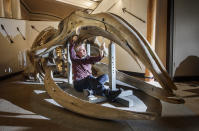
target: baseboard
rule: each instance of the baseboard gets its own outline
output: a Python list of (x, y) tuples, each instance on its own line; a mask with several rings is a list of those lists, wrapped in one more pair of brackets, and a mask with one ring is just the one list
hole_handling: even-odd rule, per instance
[(199, 81), (199, 76), (177, 76), (172, 79), (176, 82), (187, 81)]
[(20, 71), (18, 72), (17, 72), (3, 76), (0, 77), (0, 81), (3, 80), (13, 77), (17, 75), (18, 75), (24, 71)]
[(133, 76), (141, 78), (145, 78), (145, 74), (143, 73), (133, 72), (121, 70), (117, 70), (131, 76)]

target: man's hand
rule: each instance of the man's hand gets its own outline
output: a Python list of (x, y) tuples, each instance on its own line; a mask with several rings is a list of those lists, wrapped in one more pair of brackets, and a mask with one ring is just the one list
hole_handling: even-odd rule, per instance
[(76, 36), (75, 34), (72, 38), (71, 44), (75, 44), (77, 42), (78, 38), (77, 34)]
[(101, 45), (100, 49), (103, 51), (104, 49), (105, 51), (106, 46), (105, 48), (105, 43), (104, 41)]
[(100, 56), (103, 57), (104, 55), (104, 51), (106, 47), (105, 46), (105, 41), (102, 45), (101, 43), (100, 50)]

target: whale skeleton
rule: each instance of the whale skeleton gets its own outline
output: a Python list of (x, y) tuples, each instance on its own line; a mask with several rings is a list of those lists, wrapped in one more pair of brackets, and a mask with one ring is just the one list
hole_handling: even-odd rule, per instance
[[(35, 74), (39, 73), (41, 78), (44, 79), (45, 88), (50, 96), (57, 102), (64, 107), (72, 111), (85, 115), (92, 117), (103, 119), (153, 119), (158, 115), (153, 112), (139, 112), (125, 111), (118, 109), (113, 109), (108, 107), (104, 107), (97, 104), (90, 103), (86, 101), (77, 98), (61, 90), (58, 86), (53, 80), (52, 72), (54, 67), (47, 64), (50, 61), (54, 61), (55, 54), (53, 55), (54, 50), (58, 47), (62, 49), (66, 49), (66, 44), (69, 39), (78, 32), (79, 34), (79, 41), (81, 41), (98, 36), (104, 37), (117, 44), (121, 47), (137, 62), (138, 59), (151, 71), (155, 78), (160, 84), (162, 88), (157, 87), (128, 75), (121, 72), (117, 71), (116, 79), (136, 87), (145, 93), (157, 99), (162, 100), (167, 102), (179, 104), (184, 103), (184, 100), (174, 94), (174, 90), (177, 90), (177, 88), (169, 76), (161, 62), (155, 52), (151, 49), (150, 45), (146, 39), (132, 26), (122, 18), (114, 14), (108, 13), (102, 13), (91, 15), (83, 12), (77, 11), (79, 12), (74, 12), (69, 16), (60, 22), (58, 30), (50, 27), (42, 31), (35, 40), (32, 46), (30, 51), (28, 51), (28, 55), (33, 66), (34, 66)], [(95, 69), (104, 73), (108, 73), (108, 65), (101, 63), (94, 65)]]

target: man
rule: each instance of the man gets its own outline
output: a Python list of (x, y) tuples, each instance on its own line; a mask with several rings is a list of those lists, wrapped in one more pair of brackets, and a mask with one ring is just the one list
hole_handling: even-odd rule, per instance
[(107, 80), (108, 82), (108, 75), (106, 74), (100, 76), (96, 78), (93, 76), (92, 75), (91, 64), (95, 64), (95, 63), (100, 61), (103, 57), (104, 56), (103, 51), (105, 48), (105, 44), (104, 42), (100, 48), (100, 54), (97, 56), (88, 56), (84, 45), (78, 45), (75, 49), (75, 47), (77, 44), (78, 35), (77, 37), (76, 35), (72, 37), (72, 38), (70, 46), (70, 57), (71, 57), (73, 73), (74, 87), (77, 91), (81, 92), (84, 90), (89, 90), (87, 91), (91, 94), (89, 95), (97, 95), (106, 96), (108, 99), (113, 100), (121, 93), (121, 90), (115, 91), (110, 91), (110, 89), (106, 89), (104, 86), (104, 84)]

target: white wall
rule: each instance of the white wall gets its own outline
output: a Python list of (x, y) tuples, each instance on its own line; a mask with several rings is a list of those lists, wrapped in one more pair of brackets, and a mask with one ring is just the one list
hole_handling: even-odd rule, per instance
[[(127, 13), (123, 13), (122, 8), (125, 8), (132, 13), (141, 18), (147, 21), (147, 8), (148, 0), (103, 0), (93, 13), (106, 12), (108, 12), (107, 11), (118, 15), (125, 19), (128, 22), (133, 26), (146, 37), (147, 29), (147, 24), (142, 22), (134, 17), (130, 15)], [(122, 47), (116, 46), (116, 55), (117, 60), (116, 63), (117, 69), (122, 70), (136, 72), (144, 73), (145, 72), (145, 68), (144, 65), (141, 64), (142, 68), (142, 71), (130, 55), (121, 48)]]
[[(2, 24), (11, 38), (14, 42), (15, 43), (10, 43), (10, 42), (4, 30), (0, 27), (0, 77), (14, 73), (24, 70), (24, 68), (28, 66), (28, 63), (26, 57), (26, 51), (29, 50), (34, 40), (39, 33), (31, 28), (31, 25), (33, 25), (40, 31), (49, 26), (51, 26), (57, 28), (58, 24), (58, 22), (43, 21), (34, 21), (16, 20), (12, 19), (0, 18), (0, 25)], [(18, 26), (20, 30), (23, 35), (26, 39), (27, 40), (23, 40), (21, 35), (20, 34), (17, 30), (17, 28)]]
[(10, 43), (10, 42), (6, 34), (2, 28), (0, 28), (0, 76), (2, 76), (16, 72), (23, 70), (24, 66), (26, 66), (26, 61), (25, 52), (28, 47), (29, 47), (27, 44), (27, 40), (23, 40), (21, 35), (20, 34), (17, 30), (17, 26), (18, 27), (25, 38), (27, 38), (26, 31), (26, 22), (23, 20), (18, 20), (6, 19), (0, 18), (0, 24), (2, 24), (11, 38), (14, 42), (15, 43)]
[(198, 9), (199, 1), (197, 0), (188, 0), (190, 1), (184, 0), (174, 0), (174, 48), (173, 53), (174, 51), (174, 57), (173, 55), (174, 63), (173, 68), (174, 70), (173, 75), (176, 76), (199, 76), (199, 24), (199, 7)]

